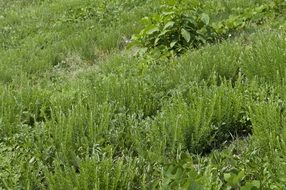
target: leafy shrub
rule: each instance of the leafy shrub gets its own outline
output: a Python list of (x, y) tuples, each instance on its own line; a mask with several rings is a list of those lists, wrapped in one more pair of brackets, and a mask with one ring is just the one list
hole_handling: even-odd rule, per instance
[(158, 48), (162, 51), (171, 51), (172, 53), (179, 54), (189, 48), (197, 48), (206, 43), (212, 43), (227, 38), (237, 31), (246, 27), (248, 23), (260, 24), (263, 23), (266, 18), (279, 16), (285, 8), (285, 1), (280, 0), (252, 8), (248, 8), (239, 14), (237, 15), (229, 15), (229, 17), (223, 20), (213, 22), (205, 9), (203, 4), (199, 1), (189, 1), (185, 0), (177, 1), (169, 0), (171, 1), (164, 1), (160, 8), (160, 11), (148, 17), (143, 18), (142, 21), (145, 28), (138, 34), (133, 36), (133, 45), (139, 45), (143, 47), (143, 53), (151, 49)]
[(210, 19), (208, 15), (202, 11), (200, 3), (196, 2), (176, 1), (170, 1), (160, 7), (160, 12), (155, 14), (150, 17), (146, 17), (142, 20), (145, 27), (139, 34), (134, 36), (133, 38), (137, 43), (141, 44), (149, 49), (151, 48), (158, 47), (165, 50), (170, 50), (180, 54), (183, 50), (190, 45), (196, 48), (207, 42), (213, 42), (215, 33), (213, 29), (210, 25)]

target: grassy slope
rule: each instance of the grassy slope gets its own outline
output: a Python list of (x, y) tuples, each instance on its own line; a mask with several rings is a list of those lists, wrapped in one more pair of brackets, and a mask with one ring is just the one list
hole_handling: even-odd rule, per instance
[[(157, 10), (158, 2), (137, 0), (115, 1), (104, 4), (105, 1), (54, 0), (14, 1), (0, 0), (0, 45), (0, 187), (7, 189), (179, 189), (191, 187), (199, 189), (222, 189), (243, 186), (247, 189), (258, 186), (262, 189), (283, 189), (285, 183), (286, 123), (284, 109), (286, 97), (285, 86), (286, 34), (281, 30), (255, 29), (254, 34), (243, 34), (237, 38), (187, 53), (181, 57), (168, 60), (149, 57), (139, 58), (130, 56), (130, 52), (124, 49), (125, 44), (124, 40), (140, 30), (140, 18)], [(220, 5), (224, 12), (221, 16), (232, 14), (232, 7), (250, 7), (261, 1), (215, 1), (208, 1), (209, 9), (215, 9)]]

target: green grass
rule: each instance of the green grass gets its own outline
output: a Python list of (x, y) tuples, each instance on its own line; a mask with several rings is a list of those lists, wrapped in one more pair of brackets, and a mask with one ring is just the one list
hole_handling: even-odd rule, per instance
[[(127, 49), (125, 40), (142, 29), (140, 19), (156, 11), (162, 1), (136, 0), (113, 1), (69, 0), (56, 1), (54, 0), (14, 1), (0, 0), (0, 189), (205, 189), (285, 189), (286, 154), (285, 105), (286, 99), (285, 86), (286, 36), (285, 29), (273, 25), (284, 26), (281, 20), (274, 24), (270, 17), (263, 26), (249, 25), (250, 30), (240, 31), (237, 36), (215, 44), (207, 45), (196, 50), (190, 50), (179, 57), (165, 57), (150, 53), (143, 56), (132, 56), (134, 49)], [(219, 19), (231, 14), (238, 14), (242, 8), (259, 6), (266, 1), (221, 1), (206, 1), (206, 6), (211, 13), (220, 12)]]

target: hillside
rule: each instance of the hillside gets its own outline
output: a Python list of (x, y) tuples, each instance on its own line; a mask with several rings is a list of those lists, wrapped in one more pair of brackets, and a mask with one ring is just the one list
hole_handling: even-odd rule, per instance
[(208, 190), (227, 189), (231, 190), (286, 189), (286, 66), (286, 2), (282, 0), (179, 0), (30, 0), (0, 0), (0, 189), (107, 189), (155, 189)]

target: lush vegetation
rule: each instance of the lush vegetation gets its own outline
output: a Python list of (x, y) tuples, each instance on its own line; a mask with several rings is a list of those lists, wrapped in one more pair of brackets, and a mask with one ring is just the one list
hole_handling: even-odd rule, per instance
[(0, 0), (0, 189), (194, 189), (240, 189), (244, 190), (267, 189), (286, 189), (286, 82), (286, 21), (286, 2), (282, 0), (180, 0), (109, 0)]

